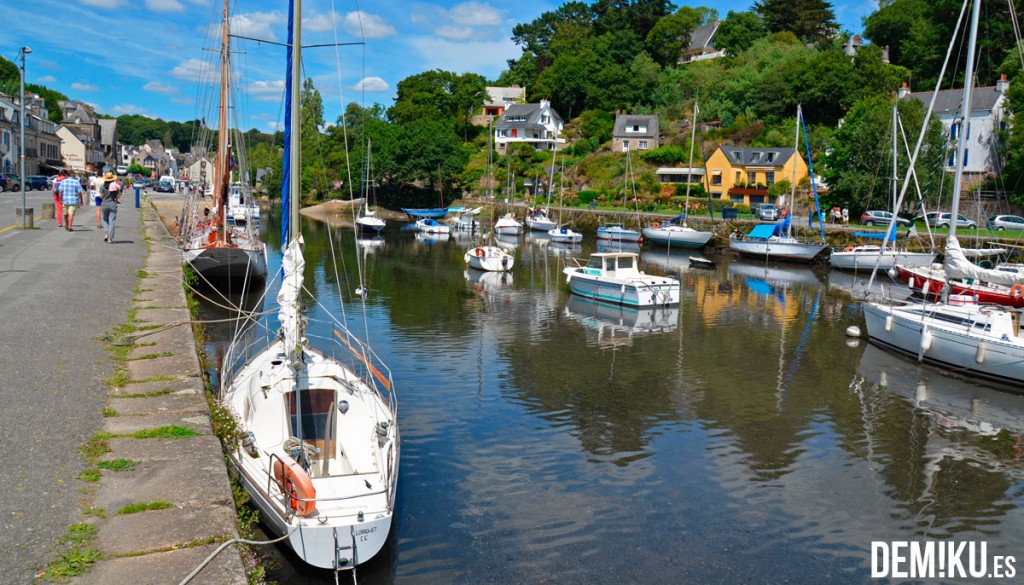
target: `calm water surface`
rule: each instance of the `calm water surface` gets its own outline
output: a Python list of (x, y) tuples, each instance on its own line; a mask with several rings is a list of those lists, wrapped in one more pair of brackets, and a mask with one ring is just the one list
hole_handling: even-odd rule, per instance
[[(318, 302), (365, 336), (392, 370), (398, 388), (402, 449), (394, 541), (385, 555), (359, 569), (360, 583), (850, 583), (871, 582), (870, 542), (927, 539), (988, 542), (988, 553), (1024, 557), (1023, 400), (846, 340), (845, 328), (862, 322), (859, 304), (848, 295), (855, 278), (793, 266), (767, 266), (721, 259), (716, 270), (691, 269), (686, 255), (645, 247), (640, 254), (645, 271), (679, 275), (684, 295), (678, 308), (635, 311), (571, 298), (560, 270), (567, 258), (593, 252), (592, 240), (572, 249), (531, 236), (517, 241), (515, 271), (505, 276), (467, 271), (462, 256), (470, 242), (425, 240), (410, 232), (389, 231), (383, 244), (357, 245), (349, 232), (306, 221), (307, 284)], [(281, 583), (334, 583), (332, 574), (305, 570), (279, 551), (269, 576)], [(352, 275), (361, 262), (369, 289), (365, 315), (351, 293), (357, 279), (335, 275), (331, 262)], [(229, 326), (210, 327), (212, 353), (232, 334)], [(278, 248), (276, 219), (271, 216), (264, 231), (271, 248)], [(273, 311), (276, 281), (263, 309)], [(281, 265), (275, 249), (270, 270)]]

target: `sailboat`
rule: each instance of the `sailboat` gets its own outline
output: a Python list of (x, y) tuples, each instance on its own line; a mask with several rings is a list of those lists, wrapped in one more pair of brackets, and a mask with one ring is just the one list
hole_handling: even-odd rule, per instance
[(226, 455), (260, 512), (260, 518), (305, 564), (337, 571), (350, 569), (371, 559), (384, 545), (392, 525), (398, 476), (399, 442), (394, 387), (390, 372), (366, 344), (358, 340), (333, 316), (329, 323), (332, 346), (326, 352), (310, 345), (317, 332), (308, 329), (302, 298), (305, 266), (299, 216), (300, 182), (300, 142), (301, 0), (294, 0), (290, 14), (288, 88), (285, 124), (285, 176), (290, 178), (283, 187), (284, 222), (283, 278), (278, 296), (280, 331), (260, 350), (238, 338), (231, 344), (221, 371), (219, 400), (237, 422), (242, 439)]
[[(687, 225), (688, 206), (690, 190), (690, 182), (687, 180), (685, 201), (683, 214), (677, 218), (668, 222), (657, 222), (642, 229), (643, 238), (652, 243), (670, 246), (676, 245), (688, 248), (700, 248), (706, 245), (713, 236), (713, 232), (695, 230)], [(695, 134), (699, 108), (695, 102), (694, 109), (694, 117), (691, 133), (691, 146), (688, 166), (692, 168), (693, 153), (695, 144)]]
[(362, 192), (363, 206), (355, 221), (357, 228), (365, 233), (380, 233), (386, 226), (385, 221), (376, 215), (376, 210), (370, 208), (370, 203), (371, 195), (375, 193), (371, 172), (371, 159), (372, 141), (367, 141), (367, 149), (366, 164), (364, 170), (363, 193)]
[(556, 152), (552, 157), (552, 162), (550, 172), (550, 178), (548, 184), (547, 203), (545, 208), (529, 211), (525, 219), (526, 224), (529, 229), (537, 231), (547, 232), (557, 227), (557, 224), (549, 218), (551, 199), (551, 195), (553, 184)]
[(218, 141), (213, 184), (213, 208), (205, 207), (201, 215), (199, 210), (204, 200), (202, 192), (188, 199), (177, 238), (184, 265), (190, 266), (205, 282), (265, 278), (267, 271), (266, 249), (258, 234), (259, 222), (245, 221), (243, 225), (235, 225), (229, 205), (232, 174), (240, 153), (229, 143), (232, 132), (228, 126), (228, 113), (231, 81), (229, 27), (227, 8), (225, 4), (221, 35), (220, 68), (220, 89), (218, 123)]
[[(826, 248), (823, 225), (819, 223), (821, 230), (821, 243), (805, 243), (791, 236), (792, 213), (781, 222), (773, 225), (758, 225), (742, 238), (734, 238), (729, 241), (729, 248), (741, 254), (767, 260), (783, 260), (803, 262), (809, 262)], [(795, 204), (796, 172), (796, 157), (799, 152), (799, 142), (800, 132), (803, 122), (801, 105), (797, 109), (794, 155), (791, 190), (791, 201)], [(808, 143), (807, 152), (812, 188), (815, 194), (815, 202), (817, 208), (817, 193), (813, 178), (813, 168), (810, 164), (811, 158)], [(816, 208), (815, 215), (821, 217)]]
[[(895, 239), (896, 229), (894, 220), (898, 210), (894, 209), (892, 224), (882, 235), (871, 232), (860, 232), (853, 235), (869, 237), (879, 237), (884, 241), (882, 246), (867, 244), (848, 246), (841, 251), (833, 250), (830, 255), (829, 262), (832, 267), (837, 269), (858, 270), (890, 269), (897, 264), (918, 267), (931, 266), (935, 256), (932, 252), (912, 252), (885, 247), (884, 243)], [(894, 206), (898, 198), (898, 139), (899, 119), (897, 106), (894, 102), (892, 120), (893, 147), (892, 156), (893, 168), (892, 183), (892, 199)]]
[[(618, 224), (599, 225), (596, 234), (597, 240), (608, 240), (617, 242), (638, 243), (642, 240), (642, 234), (638, 231), (626, 228)], [(626, 171), (625, 184), (629, 186), (623, 190), (624, 206), (627, 206), (626, 198), (631, 191), (635, 202), (636, 199), (635, 185), (633, 180), (631, 162), (631, 155), (629, 149), (626, 152)]]
[[(515, 256), (493, 243), (494, 230), (490, 235), (491, 245), (480, 245), (469, 249), (464, 255), (464, 260), (470, 268), (490, 272), (510, 272), (514, 265)], [(488, 180), (488, 201), (491, 201), (491, 209), (493, 214), (494, 205), (490, 191), (491, 182)], [(490, 163), (490, 152), (488, 162)], [(488, 170), (490, 174), (490, 164)]]
[[(1024, 383), (1024, 343), (1017, 318), (1013, 312), (997, 307), (981, 305), (974, 296), (953, 294), (936, 302), (864, 302), (863, 307), (869, 340), (875, 344), (966, 375), (981, 377), (1009, 384), (1019, 391)], [(956, 235), (956, 222), (950, 224), (946, 246), (945, 269), (950, 277), (982, 276), (982, 269), (971, 264), (961, 250)], [(980, 17), (980, 0), (974, 0), (968, 46), (962, 106), (965, 120), (970, 117), (978, 24)], [(951, 213), (955, 218), (958, 213), (961, 193), (966, 132), (960, 132), (957, 149)], [(934, 106), (934, 93), (913, 158), (917, 155)], [(986, 278), (999, 276), (995, 274), (984, 274)], [(971, 0), (965, 0), (964, 11)], [(950, 54), (955, 43), (950, 43)]]
[(564, 160), (565, 156), (563, 151), (562, 160), (562, 170), (560, 174), (559, 197), (559, 215), (558, 224), (553, 228), (547, 232), (550, 239), (553, 242), (565, 244), (574, 244), (582, 241), (583, 235), (562, 224), (562, 201), (564, 190)]

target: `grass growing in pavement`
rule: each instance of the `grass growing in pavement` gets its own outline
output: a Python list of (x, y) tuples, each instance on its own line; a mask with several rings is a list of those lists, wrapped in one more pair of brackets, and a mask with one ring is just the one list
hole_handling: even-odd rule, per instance
[(98, 469), (92, 468), (94, 469), (88, 469), (83, 471), (79, 474), (78, 479), (84, 482), (93, 483), (98, 482), (101, 478), (101, 473)]
[(105, 417), (116, 417), (118, 414), (116, 410), (109, 408), (103, 408), (101, 411), (102, 416)]
[(63, 543), (70, 544), (70, 548), (64, 551), (55, 559), (47, 565), (44, 575), (50, 578), (66, 578), (81, 575), (87, 572), (93, 564), (102, 558), (99, 552), (88, 547), (97, 534), (97, 528), (92, 524), (83, 522), (70, 525), (62, 540)]
[(173, 504), (163, 501), (156, 501), (152, 502), (149, 502), (130, 504), (119, 509), (115, 514), (122, 515), (137, 513), (147, 511), (164, 509), (173, 507)]
[(79, 455), (85, 459), (91, 461), (111, 451), (109, 445), (105, 439), (96, 435), (86, 444), (79, 449)]
[(159, 396), (166, 395), (170, 394), (174, 392), (171, 388), (164, 388), (159, 390), (148, 392), (140, 393), (120, 394), (116, 396), (119, 398), (146, 398)]
[(132, 361), (149, 360), (158, 358), (163, 357), (171, 357), (175, 354), (169, 351), (163, 351), (163, 352), (147, 354), (141, 356), (135, 357), (131, 357), (127, 358), (127, 361)]
[(107, 461), (101, 461), (97, 463), (97, 467), (115, 472), (128, 471), (134, 469), (140, 462), (128, 459), (121, 458)]
[(179, 439), (199, 436), (199, 433), (189, 428), (176, 425), (167, 425), (160, 427), (136, 431), (132, 433), (123, 434), (104, 432), (99, 432), (94, 435), (94, 439), (107, 440), (115, 438), (155, 439)]
[(103, 508), (97, 507), (84, 508), (83, 513), (84, 515), (99, 518), (106, 518), (107, 516), (106, 512)]

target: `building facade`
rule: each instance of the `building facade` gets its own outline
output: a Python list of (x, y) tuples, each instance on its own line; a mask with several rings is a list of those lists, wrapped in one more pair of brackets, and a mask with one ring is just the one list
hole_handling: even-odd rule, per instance
[(613, 131), (612, 150), (616, 152), (652, 150), (659, 146), (659, 124), (657, 115), (640, 115), (620, 114), (616, 116)]
[(510, 145), (518, 143), (528, 144), (538, 150), (557, 150), (558, 145), (566, 143), (560, 136), (564, 123), (559, 114), (552, 108), (548, 100), (542, 100), (536, 104), (513, 104), (507, 108), (494, 126), (494, 142), (496, 151), (500, 154), (504, 154)]
[(720, 145), (706, 161), (707, 177), (706, 188), (713, 198), (728, 200), (738, 204), (753, 205), (764, 203), (789, 204), (778, 200), (787, 196), (769, 195), (769, 191), (774, 184), (781, 181), (793, 181), (794, 177), (798, 186), (808, 180), (809, 173), (808, 166), (799, 153), (794, 148), (748, 148)]

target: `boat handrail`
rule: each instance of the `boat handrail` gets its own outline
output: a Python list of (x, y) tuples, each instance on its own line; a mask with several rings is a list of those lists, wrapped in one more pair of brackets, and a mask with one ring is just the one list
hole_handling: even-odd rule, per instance
[[(341, 501), (383, 494), (390, 492), (390, 480), (385, 481), (385, 486), (381, 489), (350, 495), (342, 496), (306, 498), (300, 497), (296, 494), (290, 494), (286, 492), (282, 483), (274, 477), (274, 474), (270, 472), (274, 467), (274, 461), (277, 460), (284, 466), (285, 464), (283, 458), (278, 453), (269, 453), (269, 464), (264, 468), (259, 471), (267, 476), (267, 484), (266, 493), (268, 497), (279, 495), (285, 496), (296, 501), (307, 502), (330, 502)], [(277, 494), (273, 494), (271, 490), (272, 486), (277, 488)], [(370, 475), (379, 476), (380, 472), (371, 474), (358, 474), (361, 475)], [(353, 474), (342, 474), (345, 475), (355, 475)]]

